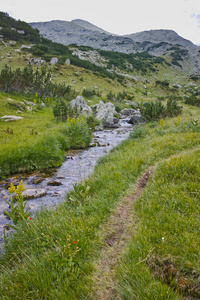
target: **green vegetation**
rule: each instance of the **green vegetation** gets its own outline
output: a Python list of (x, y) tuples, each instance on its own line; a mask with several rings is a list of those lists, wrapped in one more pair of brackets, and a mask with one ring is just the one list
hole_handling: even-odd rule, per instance
[(189, 96), (191, 97), (187, 97), (185, 100), (185, 103), (191, 105), (200, 107), (200, 98), (199, 98), (195, 96)]
[[(101, 274), (97, 266), (103, 250), (108, 245), (104, 232), (109, 219), (115, 209), (127, 195), (131, 196), (135, 193), (138, 180), (150, 166), (155, 170), (147, 185), (142, 186), (142, 193), (132, 204), (134, 220), (126, 220), (130, 235), (124, 239), (123, 251), (115, 253), (117, 264), (112, 266), (112, 273), (107, 275), (114, 280), (113, 299), (118, 298), (126, 300), (166, 299), (177, 300), (194, 297), (199, 298), (199, 250), (200, 238), (198, 232), (200, 224), (199, 185), (200, 170), (199, 163), (200, 128), (199, 115), (199, 80), (195, 77), (195, 85), (188, 82), (185, 75), (175, 69), (167, 69), (167, 59), (151, 57), (147, 52), (129, 55), (103, 51), (98, 52), (108, 60), (108, 66), (126, 72), (127, 77), (118, 75), (72, 55), (72, 50), (68, 47), (40, 38), (37, 30), (29, 31), (29, 25), (13, 19), (2, 13), (0, 17), (0, 24), (7, 42), (13, 39), (18, 44), (0, 48), (2, 58), (0, 81), (0, 117), (7, 115), (21, 116), (22, 119), (8, 123), (0, 119), (0, 175), (2, 179), (11, 174), (58, 166), (62, 163), (64, 150), (86, 147), (90, 144), (93, 129), (99, 122), (94, 116), (82, 117), (78, 110), (70, 110), (69, 101), (79, 94), (84, 96), (89, 103), (96, 104), (100, 100), (113, 102), (118, 112), (122, 109), (138, 106), (148, 123), (134, 127), (129, 138), (99, 160), (94, 172), (88, 179), (76, 184), (64, 201), (53, 209), (43, 209), (30, 217), (20, 194), (23, 188), (22, 181), (17, 190), (12, 183), (9, 189), (11, 196), (9, 203), (11, 209), (7, 213), (13, 221), (15, 230), (3, 238), (5, 242), (0, 262), (0, 294), (2, 300), (15, 299), (100, 299), (96, 295), (97, 284), (94, 272)], [(27, 65), (27, 59), (34, 55), (44, 58), (47, 63), (42, 67)], [(21, 53), (15, 52), (24, 41), (34, 42), (35, 46)], [(177, 54), (172, 60), (179, 62), (185, 54), (175, 47)], [(59, 64), (51, 67), (48, 63), (55, 54), (59, 59)], [(170, 88), (178, 76), (182, 87), (175, 89)], [(112, 237), (113, 229), (108, 227), (106, 234)], [(71, 61), (71, 65), (63, 65), (68, 57)], [(93, 49), (81, 46), (79, 50), (86, 51)], [(117, 218), (122, 218), (124, 211), (120, 211)], [(7, 54), (8, 48), (12, 55), (12, 60)], [(122, 240), (115, 240), (116, 244), (120, 244)], [(25, 33), (16, 32), (12, 27)], [(106, 288), (109, 283), (103, 282)]]
[(157, 58), (152, 56), (146, 52), (139, 53), (133, 54), (127, 54), (116, 52), (100, 50), (97, 51), (110, 62), (108, 63), (107, 67), (111, 69), (112, 69), (113, 66), (118, 68), (122, 70), (127, 70), (131, 71), (136, 70), (141, 72), (145, 74), (148, 71), (156, 71), (156, 64), (162, 64), (166, 61), (165, 60), (164, 58)]
[[(140, 127), (138, 134), (133, 133), (129, 140), (125, 141), (107, 156), (101, 159), (93, 174), (87, 182), (75, 186), (74, 190), (64, 203), (60, 205), (54, 210), (44, 210), (40, 212), (30, 221), (20, 223), (18, 228), (11, 238), (5, 241), (5, 252), (1, 260), (2, 267), (0, 291), (3, 299), (13, 299), (22, 298), (31, 293), (31, 299), (39, 298), (50, 299), (86, 299), (93, 289), (92, 267), (100, 252), (102, 246), (101, 235), (101, 228), (108, 218), (113, 209), (129, 187), (135, 183), (137, 179), (148, 166), (155, 165), (156, 169), (155, 174), (141, 197), (135, 204), (136, 223), (132, 238), (129, 242), (125, 254), (117, 268), (116, 288), (122, 299), (160, 299), (160, 295), (165, 299), (182, 299), (182, 293), (190, 293), (197, 282), (194, 274), (198, 274), (199, 270), (197, 255), (199, 240), (197, 229), (199, 225), (198, 215), (200, 208), (197, 201), (198, 193), (198, 179), (200, 170), (198, 165), (200, 136), (199, 127), (191, 131), (189, 125), (191, 120), (185, 121), (173, 119), (165, 120), (165, 124), (162, 128), (154, 123)], [(173, 276), (169, 277), (167, 272), (163, 275), (163, 266), (173, 265)], [(183, 282), (186, 289), (182, 288)]]
[[(75, 146), (72, 137), (77, 139), (76, 146), (85, 147), (89, 145), (91, 138), (91, 134), (87, 122), (80, 126), (80, 131), (75, 133), (71, 129), (69, 133), (68, 127), (71, 128), (69, 123), (57, 122), (56, 121), (53, 115), (52, 105), (54, 105), (54, 101), (50, 100), (42, 109), (39, 102), (37, 105), (35, 110), (22, 112), (23, 119), (8, 125), (5, 121), (1, 120), (1, 130), (0, 141), (1, 145), (0, 152), (0, 176), (7, 176), (7, 175), (19, 172), (32, 171), (36, 169), (44, 169), (44, 168), (57, 166), (61, 164), (64, 151)], [(16, 101), (8, 101), (6, 97), (9, 95), (3, 94), (1, 97), (0, 102), (1, 112), (9, 115), (16, 114), (16, 107), (22, 106), (23, 102), (15, 100)], [(84, 137), (81, 135), (84, 131)], [(84, 138), (86, 142), (82, 142)], [(34, 100), (38, 99), (36, 96)]]
[(181, 106), (179, 106), (175, 100), (169, 99), (167, 102), (166, 106), (163, 105), (161, 101), (154, 102), (150, 102), (144, 103), (142, 107), (141, 108), (141, 113), (144, 118), (148, 121), (157, 120), (165, 117), (169, 117), (178, 116), (181, 112)]

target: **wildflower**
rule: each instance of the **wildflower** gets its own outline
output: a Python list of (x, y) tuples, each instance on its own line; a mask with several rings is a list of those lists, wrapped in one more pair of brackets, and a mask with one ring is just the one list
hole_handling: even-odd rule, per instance
[(75, 120), (74, 116), (70, 121), (72, 125), (75, 125), (76, 120)]
[(35, 96), (36, 94), (36, 99), (38, 97), (38, 93), (36, 92)]
[(73, 244), (76, 244), (76, 241), (74, 241)]
[(164, 126), (164, 120), (162, 118), (160, 121), (160, 125), (163, 126)]
[(37, 101), (35, 100), (37, 99), (34, 99), (34, 103), (35, 105)]
[(25, 190), (24, 185), (22, 180), (21, 180), (19, 185), (17, 187), (16, 194), (19, 196), (21, 196), (24, 190)]
[(30, 218), (29, 216), (29, 220), (32, 220), (31, 216)]
[(10, 187), (8, 188), (8, 192), (11, 194), (15, 193), (15, 187), (11, 181)]

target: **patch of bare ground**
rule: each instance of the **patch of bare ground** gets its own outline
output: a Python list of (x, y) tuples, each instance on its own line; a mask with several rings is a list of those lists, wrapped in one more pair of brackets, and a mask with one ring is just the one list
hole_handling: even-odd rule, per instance
[(104, 245), (98, 260), (95, 267), (95, 271), (93, 274), (93, 280), (94, 286), (89, 299), (108, 300), (114, 299), (119, 300), (120, 298), (115, 289), (114, 278), (114, 271), (118, 261), (122, 254), (124, 249), (127, 242), (133, 234), (133, 229), (134, 217), (133, 204), (140, 196), (148, 181), (154, 170), (154, 167), (151, 166), (144, 172), (137, 182), (135, 190), (133, 195), (123, 198), (114, 211), (110, 217), (110, 218), (103, 230), (102, 235), (104, 241)]

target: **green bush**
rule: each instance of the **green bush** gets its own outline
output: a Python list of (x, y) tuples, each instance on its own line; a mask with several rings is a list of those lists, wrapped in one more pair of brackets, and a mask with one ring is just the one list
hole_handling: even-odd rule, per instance
[(79, 119), (78, 117), (77, 119), (73, 117), (73, 118), (69, 120), (69, 118), (67, 121), (67, 125), (65, 130), (64, 131), (64, 132), (67, 136), (69, 139), (71, 148), (84, 148), (89, 146), (92, 138), (92, 133), (84, 119), (84, 118)]
[(142, 115), (147, 121), (156, 120), (161, 119), (159, 118), (178, 116), (181, 112), (182, 108), (178, 105), (177, 106), (177, 102), (171, 99), (170, 98), (167, 102), (166, 106), (163, 105), (161, 101), (151, 102), (144, 103), (141, 109), (141, 113)]

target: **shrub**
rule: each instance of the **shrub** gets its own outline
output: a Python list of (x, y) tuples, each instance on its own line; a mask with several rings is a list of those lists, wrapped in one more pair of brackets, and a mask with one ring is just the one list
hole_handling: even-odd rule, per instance
[(90, 115), (85, 118), (86, 122), (89, 127), (89, 128), (94, 129), (95, 127), (96, 126), (100, 124), (100, 120), (96, 119), (93, 115)]
[(84, 148), (89, 146), (92, 138), (92, 133), (84, 119), (84, 118), (79, 119), (78, 117), (77, 119), (73, 117), (72, 119), (68, 119), (67, 122), (67, 126), (65, 131), (64, 129), (64, 133), (68, 136), (70, 143), (70, 147), (73, 148)]
[(157, 120), (161, 118), (167, 117), (171, 117), (180, 115), (182, 108), (178, 105), (177, 104), (175, 100), (169, 99), (167, 102), (166, 106), (164, 106), (161, 102), (161, 101), (152, 102), (144, 103), (144, 104), (141, 109), (141, 113), (144, 118), (148, 121), (153, 120)]

